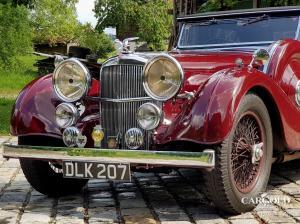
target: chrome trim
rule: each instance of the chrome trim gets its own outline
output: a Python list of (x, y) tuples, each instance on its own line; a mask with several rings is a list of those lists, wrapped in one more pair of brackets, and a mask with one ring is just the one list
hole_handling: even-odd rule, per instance
[(198, 19), (214, 17), (222, 17), (226, 16), (233, 17), (231, 16), (241, 15), (241, 16), (246, 14), (249, 15), (256, 14), (269, 13), (271, 14), (283, 12), (295, 12), (300, 11), (300, 7), (295, 6), (291, 6), (285, 7), (287, 6), (283, 7), (274, 7), (258, 8), (252, 9), (234, 10), (222, 11), (216, 12), (212, 12), (197, 14), (186, 16), (178, 17), (177, 19), (178, 21), (185, 20), (194, 19)]
[[(150, 131), (156, 128), (161, 122), (163, 118), (163, 113), (162, 109), (155, 104), (153, 103), (144, 103), (146, 104), (142, 104), (138, 109), (136, 114), (138, 115), (136, 115), (137, 119), (136, 117), (138, 123), (141, 128), (147, 131)], [(159, 117), (155, 123), (151, 128), (147, 128), (143, 127), (142, 126), (139, 121), (140, 119), (138, 118), (139, 116), (138, 117), (139, 112), (140, 111), (142, 107), (147, 106), (147, 105), (152, 106), (156, 112), (157, 113), (157, 117)]]
[(54, 62), (55, 69), (62, 61), (64, 61), (64, 58), (60, 55), (55, 55)]
[(281, 44), (281, 40), (277, 41), (276, 41), (272, 47), (269, 52), (270, 58), (269, 56), (269, 61), (268, 59), (265, 65), (264, 64), (263, 72), (267, 74), (269, 69), (269, 64), (274, 54), (277, 47)]
[(295, 89), (295, 101), (298, 106), (300, 106), (300, 80), (298, 81), (297, 81)]
[[(184, 79), (184, 73), (180, 63), (173, 57), (167, 54), (163, 53), (161, 54), (156, 56), (149, 60), (147, 64), (144, 66), (142, 80), (145, 91), (147, 94), (149, 96), (154, 99), (158, 101), (166, 101), (172, 98), (177, 95), (180, 91), (181, 90)], [(179, 70), (180, 74), (181, 83), (178, 87), (176, 92), (175, 93), (166, 97), (159, 97), (152, 93), (145, 79), (150, 68), (154, 63), (163, 58), (165, 58), (169, 60), (174, 63), (175, 67), (176, 65)]]
[[(33, 52), (34, 55), (42, 56), (43, 57), (54, 58), (58, 55), (54, 55), (43, 53), (37, 52)], [(86, 62), (85, 63), (89, 61), (86, 59), (77, 58), (75, 59), (82, 62)], [(69, 59), (69, 58), (68, 56), (60, 55), (63, 59)], [(101, 63), (97, 62), (97, 64), (101, 65)]]
[[(256, 49), (263, 48), (267, 49), (270, 44), (261, 44), (263, 45), (239, 46), (226, 47), (210, 48), (193, 48), (187, 49), (192, 52), (194, 51), (197, 52), (202, 51), (207, 52), (207, 51), (211, 52), (215, 52), (215, 51), (219, 52), (233, 51), (238, 51), (242, 50), (246, 52), (254, 52)], [(180, 49), (183, 50), (185, 49)]]
[(112, 162), (123, 163), (129, 163), (133, 166), (137, 165), (148, 164), (156, 166), (162, 166), (194, 168), (204, 168), (213, 169), (215, 166), (215, 151), (211, 149), (207, 149), (201, 152), (171, 151), (157, 151), (137, 150), (115, 149), (105, 149), (83, 148), (75, 148), (40, 146), (27, 146), (12, 144), (3, 144), (3, 158), (27, 158), (48, 161), (54, 161), (58, 162), (66, 160), (71, 161), (90, 161), (102, 163), (108, 163)]
[[(78, 60), (75, 58), (71, 58), (61, 62), (55, 69), (53, 73), (52, 80), (53, 87), (56, 94), (61, 100), (69, 103), (81, 100), (87, 93), (91, 84), (91, 76), (89, 71), (87, 67)], [(84, 87), (85, 89), (83, 95), (80, 97), (73, 99), (68, 98), (64, 96), (63, 95), (57, 87), (55, 83), (56, 78), (57, 80), (57, 75), (58, 75), (63, 65), (70, 62), (77, 64), (79, 67), (83, 69), (87, 81)]]
[(136, 52), (134, 53), (122, 54), (122, 53), (109, 59), (102, 64), (100, 71), (100, 74), (102, 69), (108, 66), (118, 65), (122, 65), (126, 64), (129, 65), (127, 62), (130, 61), (130, 65), (144, 65), (148, 62), (147, 61), (157, 55), (159, 54), (155, 52), (154, 54), (153, 52), (147, 53), (142, 53)]
[(298, 24), (295, 36), (295, 40), (299, 40), (300, 24), (300, 15), (298, 18)]
[[(116, 99), (112, 98), (108, 98), (96, 97), (86, 96), (86, 99), (94, 101), (106, 102), (123, 103), (135, 102), (144, 101), (153, 101), (153, 98), (149, 97), (144, 97), (128, 98)], [(184, 92), (186, 93), (179, 94), (175, 97), (177, 98), (184, 99), (190, 99), (194, 97), (194, 93), (192, 92)]]
[(179, 49), (183, 49), (200, 48), (206, 48), (204, 49), (210, 48), (228, 46), (233, 46), (231, 47), (240, 46), (247, 46), (260, 45), (264, 45), (273, 43), (275, 41), (266, 41), (254, 42), (250, 42), (232, 43), (217, 44), (199, 45), (194, 45), (184, 46), (180, 45), (180, 41), (182, 37), (183, 33), (184, 26), (186, 25), (185, 23), (182, 27), (179, 39), (178, 40), (177, 48)]
[(95, 101), (106, 102), (123, 103), (134, 102), (145, 101), (149, 101), (154, 100), (150, 97), (144, 97), (128, 98), (117, 99), (111, 98), (94, 97), (87, 96), (89, 97), (87, 97), (85, 98), (91, 100)]
[(195, 96), (195, 92), (191, 92), (185, 91), (184, 93), (180, 94), (179, 94), (175, 97), (181, 99), (186, 99), (190, 100), (194, 98)]
[(80, 121), (85, 122), (92, 120), (100, 119), (100, 113), (96, 113), (98, 114), (92, 114), (85, 117)]

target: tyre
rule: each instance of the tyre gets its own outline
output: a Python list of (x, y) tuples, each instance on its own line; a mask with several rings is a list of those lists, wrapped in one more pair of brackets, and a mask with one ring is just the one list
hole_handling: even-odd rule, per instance
[[(79, 179), (64, 178), (62, 173), (59, 165), (53, 164), (46, 161), (35, 160), (29, 159), (20, 159), (21, 167), (25, 176), (27, 180), (31, 185), (34, 189), (43, 194), (52, 197), (56, 197), (68, 195), (76, 193), (79, 193), (88, 181), (89, 180)], [(28, 141), (28, 137), (26, 140), (22, 139), (21, 142), (19, 138), (19, 144), (34, 145), (39, 145), (37, 139), (34, 141)]]
[(214, 202), (217, 208), (232, 214), (238, 214), (252, 210), (257, 205), (253, 203), (266, 189), (270, 174), (272, 162), (272, 153), (273, 149), (272, 136), (272, 129), (268, 111), (262, 100), (257, 95), (251, 94), (247, 94), (243, 99), (238, 109), (232, 129), (228, 137), (220, 145), (215, 148), (216, 152), (216, 163), (213, 171), (204, 173), (205, 187), (207, 197)]

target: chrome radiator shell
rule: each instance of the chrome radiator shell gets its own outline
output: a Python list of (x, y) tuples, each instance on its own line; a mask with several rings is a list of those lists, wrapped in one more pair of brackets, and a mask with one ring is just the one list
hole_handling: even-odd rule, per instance
[[(100, 78), (101, 85), (100, 94), (101, 98), (120, 99), (128, 98), (147, 97), (142, 84), (142, 77), (143, 65), (119, 64), (115, 64), (113, 65), (105, 66), (101, 69)], [(127, 148), (125, 144), (124, 136), (127, 130), (131, 128), (139, 128), (136, 118), (137, 109), (146, 101), (136, 101), (134, 102), (101, 102), (100, 107), (101, 114), (100, 117), (100, 122), (105, 133), (105, 137), (101, 146), (102, 147), (107, 148), (107, 141), (109, 137), (119, 137), (120, 148)], [(139, 149), (149, 149), (149, 143), (148, 132), (144, 131), (145, 139), (145, 146)]]

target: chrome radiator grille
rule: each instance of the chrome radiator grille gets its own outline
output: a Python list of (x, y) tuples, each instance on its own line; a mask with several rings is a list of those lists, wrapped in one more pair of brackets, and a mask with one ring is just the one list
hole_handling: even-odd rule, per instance
[[(147, 96), (142, 85), (142, 74), (143, 66), (139, 65), (113, 65), (111, 66), (103, 67), (100, 74), (101, 86), (101, 97), (115, 99), (130, 98), (143, 97)], [(121, 148), (127, 148), (125, 144), (124, 137), (127, 130), (138, 126), (136, 119), (137, 108), (145, 102), (140, 101), (138, 102), (125, 102), (121, 103), (111, 102), (101, 102), (101, 124), (105, 133), (105, 138), (101, 147), (107, 147), (107, 139), (110, 137), (120, 137)], [(147, 137), (145, 139), (145, 147), (142, 149), (147, 149), (149, 144)], [(146, 132), (144, 136), (147, 136)]]

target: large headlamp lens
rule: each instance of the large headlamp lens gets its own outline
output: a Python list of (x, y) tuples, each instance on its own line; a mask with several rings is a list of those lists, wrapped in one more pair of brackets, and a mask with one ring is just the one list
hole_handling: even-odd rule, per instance
[(141, 105), (137, 113), (137, 119), (139, 126), (145, 130), (152, 130), (156, 128), (159, 124), (161, 120), (162, 116), (162, 112), (160, 108), (154, 104), (150, 103), (146, 103), (142, 105)]
[(180, 65), (176, 59), (168, 55), (160, 55), (155, 57), (148, 62), (145, 67), (143, 77), (143, 83), (146, 93), (151, 97), (157, 100), (161, 101), (165, 101), (175, 96), (179, 91), (181, 87), (184, 77), (182, 69)]
[(55, 116), (56, 114), (56, 122), (58, 126), (62, 128), (66, 128), (72, 125), (73, 125), (77, 122), (79, 115), (79, 113), (76, 107), (73, 105), (69, 103), (62, 103), (56, 107), (56, 111)]
[(75, 59), (69, 59), (60, 63), (56, 68), (54, 72), (53, 79), (54, 89), (59, 98), (67, 102), (73, 102), (78, 100), (82, 98), (87, 92), (89, 88), (90, 82), (90, 75), (88, 69), (79, 61)]

